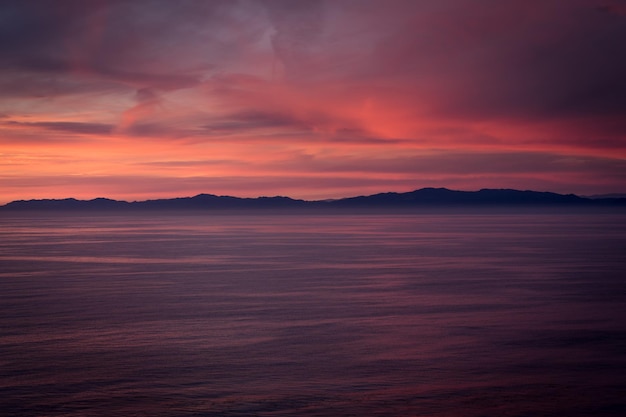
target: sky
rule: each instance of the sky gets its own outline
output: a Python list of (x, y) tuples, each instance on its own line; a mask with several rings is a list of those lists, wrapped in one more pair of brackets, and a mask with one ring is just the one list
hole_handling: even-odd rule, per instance
[(127, 201), (211, 194), (247, 197), (285, 195), (295, 198), (322, 199), (433, 187), (467, 190), (511, 188), (585, 195), (626, 192), (626, 0), (197, 0), (3, 0), (0, 4), (0, 204), (19, 199), (108, 197)]

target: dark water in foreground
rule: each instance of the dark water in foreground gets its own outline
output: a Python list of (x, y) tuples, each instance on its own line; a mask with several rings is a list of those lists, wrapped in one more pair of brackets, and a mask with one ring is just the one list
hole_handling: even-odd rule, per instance
[(230, 216), (121, 215), (88, 217), (0, 216), (0, 415), (26, 416), (626, 416), (626, 215), (613, 214), (558, 214), (280, 215)]

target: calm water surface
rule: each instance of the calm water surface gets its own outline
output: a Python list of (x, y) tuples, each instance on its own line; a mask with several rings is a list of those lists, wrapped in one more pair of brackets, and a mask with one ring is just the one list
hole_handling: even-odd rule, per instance
[(0, 414), (10, 416), (621, 416), (626, 415), (626, 214), (438, 214), (158, 215), (4, 215), (0, 216)]

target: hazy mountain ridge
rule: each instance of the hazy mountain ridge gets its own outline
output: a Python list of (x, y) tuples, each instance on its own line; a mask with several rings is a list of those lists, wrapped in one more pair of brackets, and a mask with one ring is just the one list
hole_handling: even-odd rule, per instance
[(332, 200), (320, 200), (310, 201), (281, 196), (250, 198), (245, 198), (207, 194), (200, 194), (193, 197), (185, 197), (128, 202), (104, 198), (98, 198), (90, 200), (78, 200), (73, 198), (59, 199), (21, 200), (12, 202), (0, 207), (5, 210), (109, 210), (130, 209), (137, 210), (224, 209), (335, 208), (353, 207), (398, 208), (445, 206), (626, 206), (626, 198), (594, 198), (582, 197), (572, 194), (563, 194), (525, 190), (501, 189), (482, 189), (478, 191), (457, 191), (444, 188), (425, 188), (405, 193), (390, 192), (381, 193), (365, 196), (358, 196)]

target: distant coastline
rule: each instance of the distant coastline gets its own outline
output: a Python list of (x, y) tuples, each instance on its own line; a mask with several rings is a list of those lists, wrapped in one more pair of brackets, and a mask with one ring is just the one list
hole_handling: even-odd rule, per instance
[(224, 210), (265, 209), (303, 209), (388, 208), (409, 209), (413, 208), (492, 207), (626, 207), (626, 197), (584, 197), (571, 194), (563, 194), (525, 190), (503, 189), (484, 189), (477, 191), (459, 191), (442, 188), (423, 188), (410, 192), (401, 193), (390, 192), (328, 200), (304, 200), (281, 196), (269, 197), (247, 198), (201, 194), (195, 196), (130, 202), (105, 198), (98, 198), (90, 200), (78, 200), (73, 198), (55, 199), (17, 200), (0, 207), (4, 211), (37, 211), (41, 210), (64, 211), (173, 210)]

